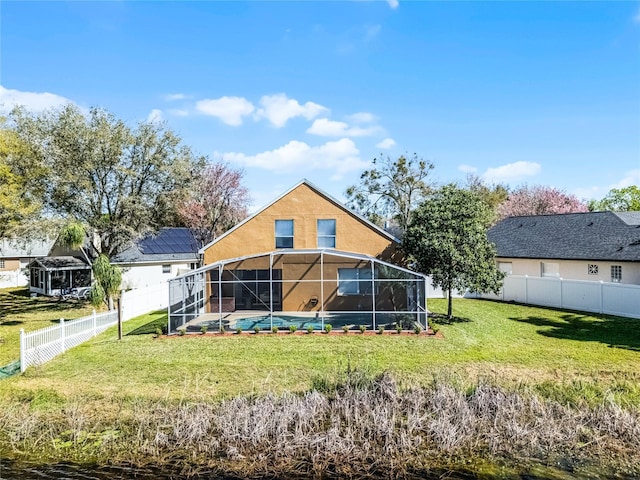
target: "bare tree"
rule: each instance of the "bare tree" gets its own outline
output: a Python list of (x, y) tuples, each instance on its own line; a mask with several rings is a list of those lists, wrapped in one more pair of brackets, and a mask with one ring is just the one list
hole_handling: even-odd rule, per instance
[(427, 179), (435, 165), (415, 155), (409, 157), (401, 156), (393, 161), (389, 156), (373, 159), (372, 168), (363, 172), (360, 178), (360, 184), (351, 186), (346, 191), (349, 206), (366, 217), (373, 222), (382, 226), (386, 219), (392, 219), (397, 223), (399, 237), (405, 232), (411, 220), (412, 212), (424, 199), (431, 189), (431, 185)]
[(177, 213), (181, 221), (191, 230), (202, 247), (230, 228), (247, 216), (249, 199), (248, 190), (241, 184), (245, 173), (241, 170), (237, 170), (225, 163), (213, 163), (206, 166), (195, 180), (192, 187), (187, 196), (177, 207)]

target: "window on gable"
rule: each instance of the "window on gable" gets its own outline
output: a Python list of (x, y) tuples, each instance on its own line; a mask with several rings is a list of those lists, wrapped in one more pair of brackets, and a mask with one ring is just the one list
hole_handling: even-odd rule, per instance
[(620, 265), (612, 265), (611, 268), (611, 281), (616, 283), (620, 283), (622, 280), (622, 266)]
[(275, 220), (275, 248), (293, 248), (294, 244), (294, 220)]
[(318, 219), (317, 222), (317, 236), (318, 234), (317, 242), (318, 248), (335, 248), (336, 244), (336, 219)]
[(162, 265), (162, 273), (171, 273), (171, 265), (167, 264), (168, 265)]
[(338, 295), (366, 295), (372, 293), (372, 284), (371, 280), (372, 276), (371, 267), (365, 267), (361, 268), (338, 268)]

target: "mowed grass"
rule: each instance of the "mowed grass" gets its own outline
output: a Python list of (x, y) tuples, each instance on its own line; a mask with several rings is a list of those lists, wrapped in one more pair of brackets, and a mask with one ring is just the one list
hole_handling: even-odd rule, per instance
[[(70, 398), (113, 399), (138, 399), (181, 401), (214, 400), (238, 395), (305, 391), (324, 382), (332, 382), (347, 370), (360, 369), (374, 375), (386, 371), (391, 372), (405, 387), (427, 384), (437, 378), (471, 386), (484, 380), (509, 387), (532, 388), (543, 395), (565, 401), (614, 399), (624, 404), (640, 405), (640, 320), (603, 316), (471, 299), (454, 299), (454, 321), (448, 323), (440, 318), (432, 319), (432, 326), (441, 331), (445, 338), (410, 335), (328, 335), (317, 332), (311, 335), (268, 334), (216, 335), (191, 335), (154, 338), (156, 327), (166, 325), (166, 313), (158, 312), (124, 323), (124, 338), (119, 342), (114, 328), (46, 364), (0, 383), (0, 397), (27, 400), (37, 403), (64, 402)], [(429, 300), (429, 310), (442, 313), (446, 308), (446, 300)]]
[(22, 327), (27, 332), (50, 326), (59, 322), (60, 318), (64, 318), (65, 320), (78, 318), (91, 314), (93, 307), (86, 302), (62, 301), (48, 297), (42, 297), (30, 298), (28, 287), (19, 287), (15, 288), (0, 289), (0, 367), (12, 361), (19, 359), (19, 332)]

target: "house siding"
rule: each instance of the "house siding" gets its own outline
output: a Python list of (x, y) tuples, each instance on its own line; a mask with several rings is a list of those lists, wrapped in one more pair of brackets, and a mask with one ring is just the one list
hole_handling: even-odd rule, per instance
[(341, 207), (318, 193), (306, 184), (301, 184), (276, 202), (229, 234), (205, 249), (203, 259), (205, 266), (221, 260), (268, 252), (275, 250), (275, 220), (294, 220), (294, 249), (317, 249), (317, 219), (336, 219), (336, 250), (366, 254), (398, 264), (399, 250), (394, 242)]
[[(620, 283), (640, 285), (640, 262), (620, 262), (589, 260), (534, 259), (513, 258), (505, 257), (498, 257), (497, 262), (508, 262), (512, 263), (512, 275), (525, 275), (533, 277), (541, 277), (541, 262), (557, 263), (559, 266), (559, 277), (564, 279), (611, 282), (611, 265), (622, 265), (622, 279)], [(598, 265), (598, 275), (588, 273), (588, 265)]]
[[(191, 264), (196, 262), (186, 262), (174, 263), (167, 261), (163, 263), (145, 264), (119, 264), (122, 269), (122, 288), (126, 290), (147, 287), (163, 283), (176, 276), (182, 274), (191, 269)], [(170, 265), (170, 273), (164, 273), (163, 271), (163, 265)]]
[[(354, 310), (372, 310), (372, 305), (363, 304), (365, 295), (338, 295), (338, 268), (361, 268), (370, 262), (356, 262), (352, 260), (327, 257), (323, 269), (324, 282), (321, 287), (320, 277), (319, 255), (311, 255), (303, 260), (299, 258), (295, 260), (286, 255), (279, 257), (275, 245), (275, 220), (294, 220), (294, 233), (293, 250), (318, 249), (317, 219), (336, 219), (335, 250), (368, 255), (394, 264), (403, 265), (403, 258), (398, 244), (388, 236), (305, 183), (302, 183), (249, 220), (204, 249), (203, 256), (204, 266), (224, 260), (274, 252), (274, 269), (282, 269), (282, 311)], [(242, 260), (236, 268), (250, 269), (269, 269), (268, 256), (267, 258)], [(379, 304), (376, 308), (391, 309), (393, 305), (388, 292), (381, 292)], [(207, 285), (206, 292), (211, 310), (217, 310), (217, 293)], [(396, 300), (398, 307), (406, 304), (406, 298)], [(324, 297), (324, 306), (312, 301)], [(234, 305), (238, 309), (242, 309), (242, 305)]]

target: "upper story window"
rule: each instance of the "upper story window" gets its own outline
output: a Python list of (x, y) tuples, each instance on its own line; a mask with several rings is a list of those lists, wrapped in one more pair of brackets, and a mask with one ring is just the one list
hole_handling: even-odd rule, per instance
[(336, 244), (336, 219), (318, 219), (317, 222), (317, 242), (318, 248), (335, 248)]
[(162, 266), (162, 273), (171, 273), (171, 265), (167, 264), (163, 265)]
[(293, 248), (294, 244), (294, 220), (275, 220), (275, 248)]
[(4, 269), (6, 268), (5, 263), (5, 259), (0, 259), (0, 269)]
[(622, 266), (620, 265), (612, 265), (611, 268), (611, 281), (613, 282), (620, 283), (622, 280)]

